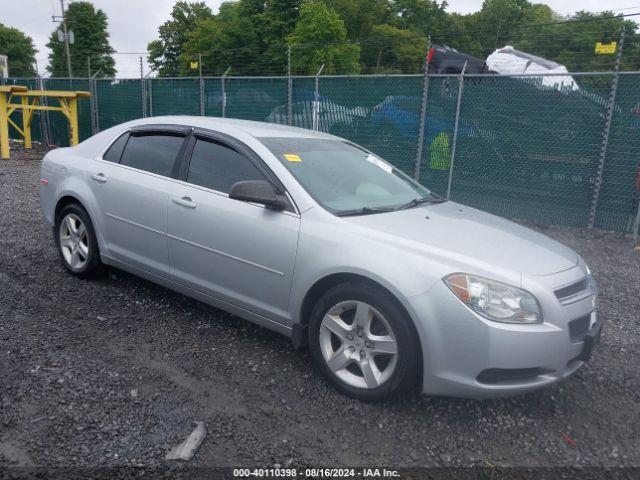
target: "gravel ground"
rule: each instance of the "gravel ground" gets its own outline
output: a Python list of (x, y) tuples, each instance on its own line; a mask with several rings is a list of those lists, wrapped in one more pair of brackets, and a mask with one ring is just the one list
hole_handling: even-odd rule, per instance
[(564, 228), (543, 229), (545, 233), (578, 251), (591, 267), (601, 290), (599, 314), (606, 321), (600, 346), (589, 364), (563, 383), (530, 395), (507, 399), (478, 401), (423, 397), (417, 394), (386, 404), (364, 404), (335, 393), (313, 369), (308, 352), (294, 350), (286, 338), (121, 271), (112, 270), (102, 279), (83, 282), (65, 273), (54, 248), (51, 232), (41, 220), (37, 193), (41, 152), (26, 153), (18, 148), (10, 161), (0, 161), (0, 465), (101, 467), (138, 465), (183, 468), (163, 459), (167, 451), (190, 434), (195, 420), (204, 421), (209, 433), (189, 466), (383, 466), (640, 466), (640, 322), (640, 254), (629, 239), (612, 233)]

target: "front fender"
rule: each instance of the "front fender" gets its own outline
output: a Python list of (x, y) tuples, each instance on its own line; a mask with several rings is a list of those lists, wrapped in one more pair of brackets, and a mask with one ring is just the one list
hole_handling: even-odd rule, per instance
[(344, 230), (339, 221), (333, 223), (325, 219), (310, 219), (308, 214), (302, 221), (294, 276), (291, 289), (289, 308), (289, 315), (293, 324), (299, 323), (301, 311), (306, 295), (317, 282), (331, 275), (338, 274), (352, 274), (364, 277), (379, 284), (395, 296), (409, 312), (410, 306), (407, 299), (424, 292), (441, 278), (441, 269), (436, 265), (427, 266), (428, 261), (411, 252), (385, 245), (382, 251), (380, 242)]

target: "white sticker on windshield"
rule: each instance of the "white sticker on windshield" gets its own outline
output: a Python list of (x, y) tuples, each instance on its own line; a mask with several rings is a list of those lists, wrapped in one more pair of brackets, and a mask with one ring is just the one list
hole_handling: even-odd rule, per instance
[(388, 173), (392, 173), (393, 169), (393, 167), (385, 163), (385, 162), (371, 154), (368, 154), (367, 159), (369, 162), (377, 166)]

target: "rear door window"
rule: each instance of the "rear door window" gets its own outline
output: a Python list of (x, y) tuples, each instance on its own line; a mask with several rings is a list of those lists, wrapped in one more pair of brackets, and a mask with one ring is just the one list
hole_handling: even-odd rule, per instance
[(265, 180), (264, 176), (248, 158), (229, 147), (219, 142), (198, 139), (194, 147), (190, 162), (186, 181), (190, 183), (228, 194), (235, 182), (250, 180)]
[(167, 133), (152, 133), (141, 135), (131, 135), (126, 144), (120, 163), (129, 166), (152, 173), (169, 177), (172, 175), (177, 157), (180, 152), (185, 140), (184, 136), (165, 134)]

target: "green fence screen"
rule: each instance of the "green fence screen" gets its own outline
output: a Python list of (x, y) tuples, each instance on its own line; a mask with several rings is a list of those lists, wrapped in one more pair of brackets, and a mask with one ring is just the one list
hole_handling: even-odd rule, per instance
[[(117, 79), (10, 79), (6, 82), (36, 88), (91, 91), (94, 99), (79, 101), (80, 138), (85, 139), (91, 134), (129, 120), (147, 116), (172, 115), (200, 115), (235, 118), (278, 123), (327, 132), (364, 145), (442, 196), (506, 217), (538, 223), (587, 227), (592, 219), (596, 227), (628, 233), (636, 228), (640, 186), (640, 73), (620, 73), (613, 105), (610, 101), (614, 79), (613, 73), (517, 77), (485, 75), (430, 75), (425, 85), (423, 75), (287, 77), (248, 77)], [(32, 123), (34, 139), (62, 146), (68, 144), (68, 123), (57, 113), (37, 114)], [(424, 118), (422, 114), (423, 98), (427, 101)]]

